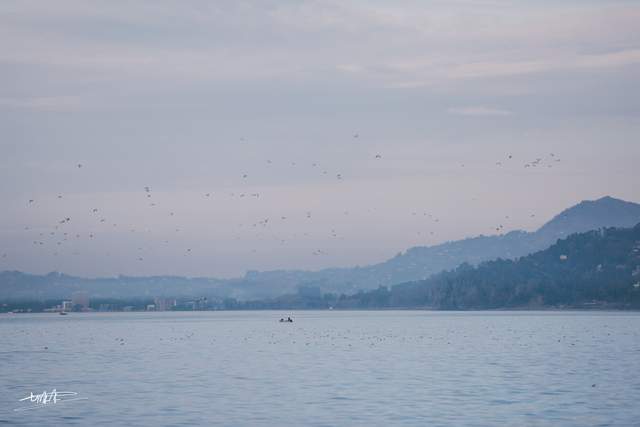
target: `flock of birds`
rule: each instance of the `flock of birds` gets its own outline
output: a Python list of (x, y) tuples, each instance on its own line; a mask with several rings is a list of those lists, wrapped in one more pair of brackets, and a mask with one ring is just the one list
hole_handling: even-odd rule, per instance
[[(98, 233), (110, 233), (104, 227), (122, 231), (125, 229), (132, 233), (140, 231), (154, 234), (150, 228), (132, 225), (122, 226), (106, 217), (98, 207), (88, 207), (87, 211), (93, 224), (90, 231), (84, 230), (73, 230), (73, 217), (66, 215), (57, 219), (48, 227), (39, 226), (35, 227), (28, 225), (24, 227), (33, 245), (49, 248), (51, 256), (59, 256), (67, 243), (72, 240), (95, 241)], [(267, 234), (263, 232), (276, 222), (284, 222), (292, 219), (300, 220), (300, 213), (259, 218), (249, 223), (238, 223), (237, 228), (249, 230), (251, 241), (271, 239), (281, 245), (287, 244), (291, 239), (310, 238), (311, 232), (294, 232), (286, 236), (277, 232)], [(202, 198), (220, 200), (225, 195), (230, 199), (261, 199), (263, 195), (258, 192), (209, 192), (202, 193)], [(545, 158), (536, 158), (523, 164), (524, 168), (552, 167), (561, 161), (553, 152)], [(159, 206), (151, 186), (141, 186), (141, 192), (148, 208), (155, 208)], [(437, 215), (424, 211), (420, 212), (413, 210), (410, 216), (421, 217), (430, 222), (431, 226), (438, 226), (441, 220)], [(436, 231), (430, 230), (422, 222), (415, 234), (420, 238), (436, 236)], [(166, 215), (174, 220), (173, 224), (175, 233), (180, 233), (183, 226), (177, 221), (176, 208), (166, 210)], [(139, 263), (145, 261), (145, 253), (149, 253), (154, 249), (138, 245), (135, 258)], [(327, 230), (323, 238), (344, 239), (343, 235), (337, 231), (338, 227), (334, 225)], [(329, 256), (329, 251), (325, 248), (310, 249), (310, 256)], [(509, 162), (515, 162), (513, 154), (507, 154), (503, 160), (495, 162), (496, 167), (502, 167)], [(321, 170), (321, 175), (329, 175), (329, 170), (320, 167), (318, 161), (310, 164), (311, 169)], [(181, 246), (178, 250), (185, 256), (193, 254), (193, 248)], [(302, 218), (308, 221), (314, 220), (314, 216), (312, 210), (306, 210)], [(492, 225), (491, 230), (501, 234), (504, 230), (504, 224)], [(38, 199), (29, 198), (26, 205), (35, 209), (38, 205)], [(241, 182), (247, 182), (250, 178), (250, 172), (240, 174)], [(334, 174), (336, 181), (342, 181), (346, 178), (341, 171)], [(383, 161), (383, 155), (377, 152), (373, 157), (373, 161)], [(163, 246), (169, 245), (172, 240), (166, 239), (166, 233), (162, 239)], [(352, 212), (343, 209), (341, 213), (346, 219)], [(74, 166), (78, 169), (86, 169), (84, 164), (78, 163)], [(369, 214), (375, 214), (376, 208), (371, 208), (365, 211)], [(266, 164), (270, 166), (276, 164), (270, 159), (265, 159)], [(1, 259), (7, 259), (8, 252), (0, 253)], [(235, 240), (242, 240), (241, 233), (236, 233)], [(56, 199), (64, 200), (63, 194), (57, 194)], [(298, 162), (290, 162), (290, 167), (296, 167)], [(70, 251), (71, 255), (78, 255), (78, 251)], [(356, 133), (351, 136), (358, 139), (360, 134)], [(250, 252), (256, 253), (257, 249), (253, 247)], [(246, 142), (246, 138), (241, 138), (239, 142)], [(511, 219), (507, 214), (503, 220)], [(536, 217), (532, 212), (531, 217)], [(95, 225), (102, 227), (98, 229)]]

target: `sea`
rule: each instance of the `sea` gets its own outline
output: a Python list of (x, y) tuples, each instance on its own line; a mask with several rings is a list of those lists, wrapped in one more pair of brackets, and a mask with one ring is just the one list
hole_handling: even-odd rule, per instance
[[(591, 311), (493, 311), (471, 312), (429, 311), (325, 311), (234, 311), (93, 313), (0, 315), (0, 425), (53, 426), (453, 426), (640, 426), (640, 313)], [(278, 321), (289, 316), (294, 322)]]

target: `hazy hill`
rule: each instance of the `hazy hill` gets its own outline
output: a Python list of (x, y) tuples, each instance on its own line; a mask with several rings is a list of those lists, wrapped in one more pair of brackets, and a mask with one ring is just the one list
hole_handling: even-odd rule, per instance
[(475, 237), (428, 247), (414, 247), (385, 262), (363, 267), (326, 269), (318, 271), (281, 271), (249, 272), (242, 278), (227, 280), (162, 276), (158, 277), (119, 277), (96, 279), (77, 278), (58, 273), (35, 275), (7, 271), (0, 273), (0, 300), (66, 298), (75, 290), (87, 290), (92, 296), (106, 298), (120, 298), (166, 296), (187, 296), (232, 297), (239, 299), (260, 299), (298, 292), (303, 295), (313, 295), (329, 292), (349, 294), (394, 284), (425, 279), (436, 273), (455, 268), (464, 262), (473, 265), (500, 258), (512, 259), (547, 248), (558, 240), (571, 234), (606, 227), (631, 227), (640, 221), (640, 204), (605, 197), (594, 201), (584, 201), (562, 212), (535, 232), (515, 231), (502, 235)]
[(621, 229), (611, 228), (572, 235), (558, 242), (545, 250), (514, 260), (498, 260), (485, 262), (476, 267), (464, 264), (454, 270), (437, 274), (426, 280), (393, 286), (390, 290), (383, 288), (328, 302), (338, 307), (378, 308), (389, 307), (425, 307), (439, 309), (486, 309), (553, 306), (590, 307), (640, 308), (640, 223), (633, 228)]
[(631, 227), (640, 222), (640, 204), (625, 201), (609, 197), (604, 197), (594, 201), (584, 201), (560, 213), (535, 232), (515, 231), (502, 235), (482, 236), (430, 246), (414, 247), (385, 262), (364, 267), (328, 269), (315, 272), (289, 271), (251, 272), (244, 277), (243, 284), (245, 289), (263, 297), (286, 292), (295, 292), (297, 287), (319, 287), (325, 292), (353, 293), (360, 290), (392, 285), (398, 283), (423, 279), (441, 271), (452, 269), (463, 263), (476, 265), (484, 261), (500, 258), (512, 259), (547, 248), (558, 240), (572, 234), (607, 227)]
[(0, 300), (40, 300), (69, 298), (73, 292), (82, 290), (88, 292), (91, 297), (121, 299), (144, 297), (152, 298), (158, 296), (177, 297), (186, 296), (208, 296), (215, 297), (232, 292), (225, 286), (232, 286), (234, 282), (205, 278), (193, 278), (166, 276), (138, 277), (121, 276), (108, 278), (91, 279), (71, 276), (55, 272), (44, 275), (35, 275), (14, 271), (5, 271), (0, 273)]

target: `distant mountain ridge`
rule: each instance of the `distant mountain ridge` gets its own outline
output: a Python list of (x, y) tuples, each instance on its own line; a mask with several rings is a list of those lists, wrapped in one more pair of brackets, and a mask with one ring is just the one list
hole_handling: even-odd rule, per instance
[[(621, 200), (607, 196), (593, 201), (584, 201), (563, 211), (534, 232), (516, 230), (503, 235), (479, 236), (432, 246), (413, 247), (391, 259), (381, 263), (363, 267), (326, 269), (314, 272), (290, 271), (252, 272), (244, 277), (245, 286), (267, 290), (278, 284), (290, 292), (295, 292), (296, 287), (318, 287), (325, 292), (354, 293), (358, 291), (428, 278), (433, 274), (454, 268), (463, 263), (476, 265), (482, 262), (500, 258), (512, 259), (545, 249), (560, 239), (572, 234), (608, 227), (632, 227), (640, 221), (640, 204)], [(264, 297), (269, 296), (268, 292), (258, 292)]]
[(560, 213), (535, 232), (513, 231), (503, 235), (481, 236), (425, 247), (414, 247), (384, 262), (363, 267), (343, 268), (331, 268), (318, 271), (287, 270), (259, 272), (251, 271), (241, 278), (226, 280), (209, 278), (161, 277), (119, 277), (95, 279), (78, 278), (57, 273), (46, 275), (31, 275), (26, 273), (5, 271), (0, 273), (0, 300), (32, 298), (38, 299), (55, 298), (68, 298), (71, 293), (77, 290), (87, 290), (92, 295), (108, 298), (152, 297), (157, 296), (209, 296), (219, 298), (231, 297), (243, 300), (268, 298), (299, 292), (352, 294), (362, 290), (369, 290), (400, 283), (423, 280), (434, 274), (455, 268), (464, 263), (475, 265), (495, 259), (515, 259), (547, 248), (558, 240), (572, 234), (608, 227), (628, 228), (640, 222), (640, 204), (608, 197), (592, 201), (584, 201)]
[[(482, 263), (476, 268), (465, 263), (452, 270), (437, 274), (425, 280), (394, 285), (391, 289), (383, 287), (371, 291), (359, 293), (346, 298), (326, 298), (315, 301), (301, 301), (308, 304), (314, 302), (319, 306), (323, 304), (341, 308), (422, 308), (455, 310), (556, 307), (640, 309), (640, 223), (632, 228), (608, 228), (573, 234), (567, 238), (559, 240), (549, 248), (515, 260), (500, 259)], [(278, 303), (291, 301), (281, 298), (267, 303), (277, 307)]]
[(543, 235), (547, 235), (551, 236), (572, 234), (605, 227), (631, 227), (638, 223), (638, 216), (640, 213), (640, 204), (621, 200), (607, 196), (593, 201), (583, 201), (576, 205), (562, 212), (541, 227), (537, 232)]

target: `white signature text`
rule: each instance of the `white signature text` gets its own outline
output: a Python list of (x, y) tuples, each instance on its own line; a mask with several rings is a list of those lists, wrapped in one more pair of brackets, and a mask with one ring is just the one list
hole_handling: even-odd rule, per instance
[(21, 411), (33, 409), (59, 403), (80, 400), (87, 400), (87, 398), (77, 397), (78, 393), (74, 392), (58, 391), (54, 387), (50, 392), (44, 391), (39, 394), (30, 393), (30, 395), (18, 400), (21, 402), (27, 402), (32, 404), (30, 405), (14, 409), (14, 411)]

